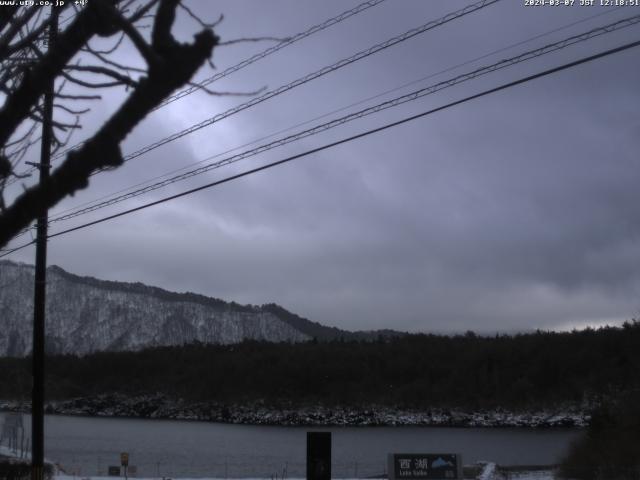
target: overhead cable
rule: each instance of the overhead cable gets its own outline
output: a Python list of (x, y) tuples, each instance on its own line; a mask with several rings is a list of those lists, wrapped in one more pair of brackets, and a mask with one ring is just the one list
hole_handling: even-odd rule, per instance
[[(207, 189), (262, 171), (287, 163), (300, 158), (386, 130), (470, 101), (543, 77), (623, 51), (640, 46), (640, 40), (633, 42), (586, 57), (510, 82), (501, 85), (430, 110), (348, 137), (262, 166), (173, 195), (136, 207), (49, 235), (47, 238), (53, 238), (95, 225), (139, 211)], [(34, 243), (30, 242), (0, 255), (1, 258), (26, 247)]]
[[(491, 5), (501, 0), (482, 0), (450, 13), (438, 19), (428, 22), (389, 39), (341, 60), (331, 65), (322, 68), (254, 98), (244, 103), (225, 111), (148, 145), (124, 156), (124, 162), (129, 161), (157, 148), (171, 142), (209, 126), (219, 121), (307, 83), (374, 54), (452, 21)], [(70, 150), (66, 150), (55, 157), (65, 154)], [(98, 170), (93, 173), (98, 173), (104, 170)]]
[(604, 15), (608, 15), (624, 7), (612, 8), (542, 33), (468, 60), (427, 75), (420, 78), (355, 102), (288, 127), (210, 156), (179, 168), (164, 173), (97, 198), (68, 208), (57, 212), (59, 215), (79, 209), (85, 206), (90, 205), (147, 184), (192, 168), (197, 165), (252, 145), (311, 123), (370, 101), (401, 90), (405, 88), (473, 63), (532, 41), (566, 29)]
[(286, 47), (291, 45), (309, 36), (321, 31), (353, 16), (367, 9), (377, 5), (386, 0), (370, 0), (312, 27), (305, 31), (294, 35), (242, 61), (235, 65), (200, 82), (169, 97), (157, 106), (154, 110), (161, 108), (175, 101), (201, 89), (206, 86), (239, 70)]
[(169, 185), (267, 151), (325, 131), (363, 117), (407, 103), (481, 76), (548, 54), (578, 43), (640, 23), (640, 14), (589, 31), (515, 56), (432, 85), (341, 117), (274, 141), (180, 174), (144, 187), (74, 211), (70, 213), (52, 218), (50, 223), (67, 220), (133, 198)]
[[(356, 6), (307, 29), (283, 40), (276, 44), (202, 81), (167, 98), (151, 111), (154, 111), (207, 86), (216, 81), (232, 74), (268, 56), (305, 38), (322, 31), (347, 19), (381, 3), (387, 0), (368, 0)], [(81, 142), (64, 150), (53, 156), (52, 161), (64, 156), (71, 151), (80, 147), (85, 142)], [(36, 169), (31, 168), (21, 174), (21, 176), (28, 175)], [(63, 23), (74, 17), (77, 13), (65, 19)]]

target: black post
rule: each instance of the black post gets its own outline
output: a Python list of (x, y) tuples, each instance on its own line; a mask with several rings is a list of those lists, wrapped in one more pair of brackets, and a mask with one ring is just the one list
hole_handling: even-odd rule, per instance
[[(34, 309), (32, 371), (32, 459), (31, 480), (43, 480), (44, 458), (44, 371), (45, 315), (47, 235), (48, 211), (44, 206), (37, 220), (36, 255), (34, 297)], [(39, 182), (44, 185), (48, 182), (50, 165), (50, 152), (52, 140), (52, 133), (54, 85), (53, 79), (45, 90), (44, 97), (42, 127), (41, 154), (39, 168)], [(56, 37), (58, 25), (57, 12), (52, 5), (51, 10), (51, 21), (49, 29), (49, 49), (51, 49)]]
[(306, 480), (331, 480), (331, 432), (307, 432), (307, 467)]

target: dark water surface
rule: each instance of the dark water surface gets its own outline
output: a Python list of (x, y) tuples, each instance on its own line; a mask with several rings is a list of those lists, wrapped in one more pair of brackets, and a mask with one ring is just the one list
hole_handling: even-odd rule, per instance
[[(305, 477), (306, 431), (332, 431), (332, 476), (352, 478), (384, 473), (387, 453), (434, 452), (461, 452), (465, 464), (486, 460), (506, 464), (551, 464), (557, 462), (572, 440), (581, 433), (575, 429), (513, 429), (414, 427), (343, 427), (321, 428), (252, 426), (183, 421), (45, 416), (45, 456), (52, 461), (58, 462), (69, 472), (79, 476), (106, 475), (108, 465), (119, 465), (121, 451), (130, 453), (130, 465), (136, 465), (138, 477), (263, 477), (282, 476), (284, 470), (289, 477)], [(30, 419), (25, 415), (25, 433), (30, 436)]]

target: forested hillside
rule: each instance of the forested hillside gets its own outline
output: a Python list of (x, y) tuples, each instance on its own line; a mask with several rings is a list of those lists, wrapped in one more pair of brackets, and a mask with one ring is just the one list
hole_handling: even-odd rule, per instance
[[(402, 334), (389, 330), (352, 332), (322, 325), (299, 316), (276, 304), (254, 305), (243, 305), (193, 293), (178, 293), (138, 283), (108, 281), (71, 274), (56, 266), (50, 266), (48, 270), (46, 311), (47, 325), (45, 348), (51, 354), (85, 354), (102, 351), (127, 351), (164, 346), (179, 346), (195, 342), (219, 344), (235, 344), (247, 339), (277, 342), (303, 342), (313, 338), (328, 340), (342, 338), (352, 340), (370, 340), (378, 335), (389, 336)], [(25, 356), (31, 352), (33, 305), (34, 266), (0, 259), (0, 334), (0, 356)]]
[[(165, 347), (136, 352), (100, 353), (83, 357), (54, 356), (47, 359), (47, 395), (50, 400), (115, 392), (136, 395), (157, 392), (191, 401), (252, 402), (264, 400), (266, 404), (391, 405), (407, 407), (528, 408), (569, 402), (574, 404), (599, 396), (612, 396), (640, 385), (640, 322), (632, 321), (622, 327), (561, 333), (540, 332), (510, 336), (481, 337), (471, 333), (455, 336), (413, 335), (371, 342), (341, 341), (292, 344), (249, 341), (231, 346), (193, 344), (182, 347)], [(30, 390), (29, 359), (0, 358), (0, 399), (28, 398)]]

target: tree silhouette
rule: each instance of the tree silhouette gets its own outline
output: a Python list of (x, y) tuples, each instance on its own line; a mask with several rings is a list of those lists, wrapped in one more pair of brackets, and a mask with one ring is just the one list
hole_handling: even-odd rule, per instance
[[(130, 93), (112, 115), (77, 148), (67, 152), (46, 183), (26, 188), (9, 206), (0, 201), (0, 249), (41, 214), (67, 196), (87, 187), (90, 175), (97, 171), (120, 166), (124, 160), (119, 145), (139, 123), (173, 91), (188, 83), (196, 71), (207, 62), (219, 40), (212, 29), (216, 24), (206, 24), (199, 20), (201, 28), (191, 43), (179, 43), (171, 33), (179, 7), (197, 19), (180, 0), (92, 0), (76, 9), (76, 13), (58, 34), (54, 44), (46, 45), (49, 26), (63, 9), (76, 8), (70, 0), (49, 16), (43, 7), (6, 6), (0, 9), (0, 97), (3, 101), (0, 111), (0, 197), (8, 183), (17, 179), (16, 167), (29, 149), (37, 143), (38, 128), (43, 119), (42, 98), (47, 86), (56, 79), (54, 109), (72, 120), (54, 120), (52, 146), (57, 152), (64, 146), (70, 133), (80, 126), (78, 117), (88, 109), (75, 106), (80, 103), (99, 99), (100, 95), (80, 89), (101, 89), (124, 86)], [(114, 60), (113, 53), (118, 50), (125, 38), (134, 46), (142, 61), (143, 67), (124, 65)], [(91, 41), (113, 38), (114, 46), (101, 49), (91, 46)], [(150, 33), (144, 30), (145, 25), (151, 27)]]

